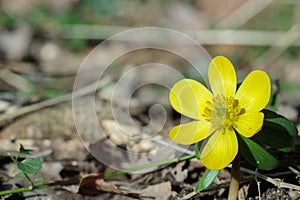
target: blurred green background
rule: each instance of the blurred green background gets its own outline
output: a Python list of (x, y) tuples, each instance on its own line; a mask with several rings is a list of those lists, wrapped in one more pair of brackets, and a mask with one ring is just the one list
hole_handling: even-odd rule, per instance
[[(14, 0), (5, 0), (0, 2), (0, 50), (1, 66), (18, 73), (32, 84), (32, 88), (26, 89), (16, 85), (12, 87), (4, 81), (2, 91), (16, 90), (31, 96), (36, 95), (36, 99), (54, 97), (70, 91), (72, 87), (74, 76), (80, 64), (88, 53), (98, 44), (110, 36), (121, 31), (136, 27), (164, 27), (177, 30), (189, 35), (201, 43), (211, 56), (222, 54), (230, 58), (237, 68), (242, 77), (252, 69), (262, 69), (268, 72), (274, 80), (279, 80), (281, 85), (282, 103), (298, 106), (300, 83), (299, 51), (300, 43), (299, 39), (300, 7), (299, 0), (274, 0), (262, 1), (240, 0), (233, 1), (217, 0), (190, 0), (184, 1), (174, 0), (155, 0), (151, 1), (141, 0), (58, 0), (48, 1), (26, 0), (22, 1)], [(130, 59), (114, 62), (113, 66), (123, 66), (128, 63)]]

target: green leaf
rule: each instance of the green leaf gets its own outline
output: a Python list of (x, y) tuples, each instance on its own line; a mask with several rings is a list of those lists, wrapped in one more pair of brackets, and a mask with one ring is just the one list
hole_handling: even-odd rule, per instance
[(19, 153), (25, 155), (30, 155), (30, 152), (34, 150), (29, 149), (25, 149), (23, 145), (21, 144), (20, 143)]
[(15, 178), (26, 178), (25, 174), (22, 172), (18, 172), (20, 173), (15, 174)]
[(278, 125), (279, 127), (280, 125), (282, 129), (285, 129), (286, 133), (287, 133), (293, 137), (297, 137), (298, 135), (298, 131), (295, 125), (288, 119), (283, 116), (276, 113), (272, 111), (264, 109), (262, 112), (264, 113), (264, 121), (267, 122), (271, 122)]
[(212, 170), (206, 169), (206, 170), (200, 181), (197, 184), (195, 190), (197, 192), (205, 189), (212, 183), (219, 173), (219, 170)]
[(294, 148), (294, 140), (293, 138), (287, 131), (284, 127), (278, 124), (269, 121), (265, 121), (261, 130), (261, 131), (254, 135), (251, 139), (262, 144), (264, 144), (271, 147), (272, 148), (285, 152), (289, 152), (293, 150)]
[(272, 148), (285, 152), (289, 152), (293, 150), (294, 148), (294, 141), (293, 137), (296, 137), (298, 134), (297, 128), (295, 126), (291, 121), (284, 117), (272, 111), (268, 110), (263, 110), (264, 115), (265, 115), (263, 127), (262, 127), (261, 131), (254, 135), (251, 139), (260, 143), (262, 143), (271, 147)]
[(256, 167), (260, 169), (266, 170), (270, 170), (276, 167), (279, 163), (279, 161), (262, 147), (251, 139), (238, 135), (240, 150), (243, 157), (251, 164)]
[(42, 165), (43, 161), (41, 159), (37, 158), (28, 158), (24, 159), (21, 163), (20, 161), (17, 165), (19, 170), (20, 169), (23, 173), (29, 174), (33, 174), (39, 171), (42, 167)]
[(63, 93), (64, 92), (53, 89), (45, 89), (43, 92), (43, 97), (48, 98), (53, 98), (61, 96)]

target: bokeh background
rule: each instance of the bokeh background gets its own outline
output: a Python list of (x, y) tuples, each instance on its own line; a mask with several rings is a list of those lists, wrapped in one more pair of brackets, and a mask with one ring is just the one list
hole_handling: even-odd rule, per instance
[[(59, 74), (61, 72), (72, 74), (76, 73), (78, 66), (89, 51), (102, 41), (116, 33), (132, 28), (149, 26), (164, 27), (177, 30), (189, 35), (202, 44), (211, 56), (222, 54), (228, 56), (234, 63), (237, 68), (247, 71), (254, 68), (264, 69), (275, 79), (280, 79), (283, 85), (282, 90), (287, 93), (285, 100), (294, 104), (298, 102), (296, 98), (289, 98), (290, 93), (296, 92), (299, 84), (298, 76), (300, 70), (298, 66), (299, 38), (299, 2), (295, 0), (284, 1), (280, 0), (256, 1), (239, 0), (231, 1), (210, 1), (206, 0), (198, 1), (170, 1), (166, 0), (146, 1), (141, 0), (127, 1), (94, 0), (82, 1), (77, 0), (45, 1), (25, 0), (13, 1), (1, 1), (0, 25), (1, 25), (0, 45), (2, 65), (18, 71), (27, 71), (32, 69), (43, 72)], [(46, 95), (52, 95), (50, 91)]]

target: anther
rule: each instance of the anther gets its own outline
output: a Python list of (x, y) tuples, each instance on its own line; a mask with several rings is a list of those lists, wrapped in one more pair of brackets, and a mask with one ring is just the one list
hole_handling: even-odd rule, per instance
[(241, 111), (241, 108), (238, 106), (236, 107), (235, 107), (234, 111), (237, 116)]
[(206, 101), (206, 104), (211, 105), (211, 102), (210, 101)]
[(228, 104), (229, 104), (233, 105), (234, 103), (234, 96), (233, 98), (232, 96), (228, 98)]

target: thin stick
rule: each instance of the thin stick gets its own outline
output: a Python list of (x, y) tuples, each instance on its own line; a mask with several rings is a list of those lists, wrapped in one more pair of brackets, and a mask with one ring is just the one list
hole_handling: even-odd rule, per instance
[[(255, 175), (255, 180), (257, 184), (258, 194), (258, 196), (259, 200), (261, 200), (261, 193), (260, 186), (260, 182), (257, 177), (257, 175)], [(255, 172), (257, 172), (258, 168), (256, 168)]]
[[(273, 173), (268, 176), (264, 175), (261, 174), (256, 171), (252, 171), (252, 170), (241, 167), (240, 170), (249, 174), (253, 175), (266, 181), (280, 188), (281, 187), (286, 187), (284, 188), (292, 189), (300, 191), (300, 186), (295, 185), (283, 182), (281, 180), (274, 178), (268, 177), (271, 176), (275, 176), (273, 177), (280, 176), (290, 174), (293, 172), (283, 172)], [(188, 194), (181, 199), (185, 200), (190, 199), (193, 197), (194, 197), (200, 193), (214, 191), (222, 188), (226, 188), (229, 187), (230, 183), (229, 181), (217, 185), (213, 185), (201, 191), (197, 192), (195, 192), (195, 191)], [(251, 177), (253, 178), (247, 178), (240, 181), (240, 184), (244, 184), (243, 185), (252, 181), (255, 180), (255, 177)], [(230, 167), (232, 166), (227, 166)], [(277, 182), (279, 181), (280, 183)]]
[[(286, 44), (278, 43), (279, 44), (273, 42), (276, 41), (284, 35), (285, 35), (285, 31), (269, 31), (251, 30), (243, 29), (245, 30), (225, 29), (205, 29), (207, 30), (191, 31), (184, 31), (182, 32), (192, 37), (201, 44), (206, 45), (237, 45), (260, 46), (264, 45), (267, 46), (274, 46), (280, 45), (284, 46)], [(135, 28), (135, 27), (112, 26), (106, 25), (85, 25), (74, 24), (70, 25), (66, 25), (62, 26), (61, 34), (63, 38), (70, 39), (74, 38), (81, 39), (106, 39), (111, 36), (118, 33)], [(134, 42), (135, 38), (119, 38), (123, 42)], [(300, 41), (295, 41), (291, 46), (300, 46)], [(167, 41), (159, 40), (159, 37), (157, 42), (168, 45), (170, 45), (165, 43)], [(255, 38), (255, 40), (252, 39)], [(135, 41), (138, 42), (138, 40)]]
[(48, 188), (56, 186), (63, 186), (69, 185), (78, 184), (84, 179), (82, 178), (78, 178), (76, 179), (66, 180), (56, 181), (51, 183), (41, 184), (43, 185), (31, 186), (22, 188), (18, 188), (10, 190), (0, 191), (0, 196), (3, 196), (11, 194), (27, 192), (34, 190), (36, 190)]
[(231, 13), (228, 17), (226, 17), (220, 22), (215, 26), (220, 27), (226, 27), (237, 28), (244, 24), (260, 12), (265, 8), (270, 5), (273, 1), (274, 0), (263, 0), (265, 1), (257, 0), (250, 0), (252, 1), (247, 1), (238, 8)]
[[(121, 175), (146, 169), (157, 166), (165, 165), (169, 164), (176, 163), (196, 158), (195, 153), (194, 155), (190, 155), (184, 156), (177, 158), (170, 159), (157, 162), (150, 163), (145, 165), (131, 168), (117, 171), (112, 173), (108, 173), (104, 174), (104, 178), (107, 178), (115, 176)], [(61, 186), (79, 184), (83, 179), (81, 176), (80, 178), (68, 180), (55, 181), (55, 182), (43, 184), (42, 185), (32, 186), (21, 188), (14, 189), (10, 190), (0, 191), (0, 196), (8, 195), (10, 194), (28, 192), (34, 190), (43, 189), (57, 186)]]
[(258, 177), (270, 183), (279, 188), (285, 188), (292, 189), (300, 191), (300, 186), (284, 182), (283, 181), (279, 179), (275, 179), (259, 173), (248, 169), (244, 168), (241, 167), (241, 171), (245, 172)]

